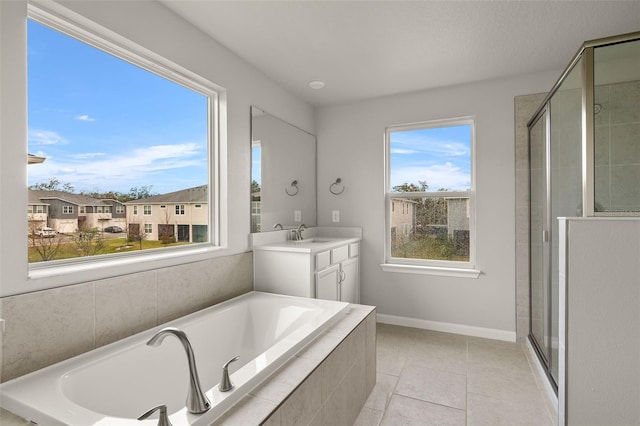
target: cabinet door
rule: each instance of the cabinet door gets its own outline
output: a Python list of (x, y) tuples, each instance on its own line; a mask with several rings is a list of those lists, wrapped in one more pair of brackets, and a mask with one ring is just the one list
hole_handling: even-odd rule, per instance
[(340, 289), (341, 301), (352, 303), (359, 303), (359, 272), (358, 257), (347, 260), (341, 263), (341, 267), (340, 278), (341, 278)]
[(321, 299), (340, 301), (339, 287), (340, 265), (338, 264), (316, 273), (316, 298)]

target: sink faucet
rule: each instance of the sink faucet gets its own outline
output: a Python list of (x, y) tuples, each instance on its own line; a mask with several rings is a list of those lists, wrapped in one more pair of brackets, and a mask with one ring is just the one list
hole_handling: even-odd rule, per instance
[(280, 228), (278, 229), (283, 230), (283, 228), (282, 224), (278, 223), (277, 222), (274, 226), (273, 224), (273, 229), (277, 229)]
[(306, 225), (302, 224), (300, 224), (295, 231), (295, 240), (301, 241), (303, 238), (302, 231), (306, 229)]
[(197, 371), (194, 354), (190, 343), (186, 335), (182, 330), (172, 327), (167, 327), (156, 333), (147, 343), (147, 346), (158, 347), (167, 335), (172, 335), (178, 338), (184, 347), (188, 360), (190, 384), (186, 402), (186, 406), (189, 412), (196, 414), (200, 414), (206, 412), (211, 406), (210, 402), (202, 391)]

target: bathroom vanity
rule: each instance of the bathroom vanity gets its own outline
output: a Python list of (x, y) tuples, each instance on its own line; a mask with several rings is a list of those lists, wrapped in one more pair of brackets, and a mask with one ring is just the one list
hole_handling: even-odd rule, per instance
[(260, 291), (321, 299), (342, 301), (352, 303), (359, 303), (359, 256), (361, 235), (339, 236), (334, 233), (324, 233), (298, 241), (290, 240), (254, 245), (254, 289)]

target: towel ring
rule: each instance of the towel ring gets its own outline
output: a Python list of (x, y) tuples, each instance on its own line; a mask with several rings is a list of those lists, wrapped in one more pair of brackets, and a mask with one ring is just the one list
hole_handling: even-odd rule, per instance
[(298, 193), (299, 189), (298, 186), (298, 182), (297, 180), (293, 180), (290, 186), (296, 189), (290, 193), (288, 188), (285, 188), (285, 192), (290, 196), (294, 196)]
[(342, 181), (341, 178), (337, 178), (335, 182), (330, 185), (329, 189), (331, 193), (335, 195), (339, 195), (343, 193), (345, 189), (346, 189), (344, 185), (342, 185), (342, 189), (338, 191), (338, 190), (334, 189), (336, 188), (340, 185)]

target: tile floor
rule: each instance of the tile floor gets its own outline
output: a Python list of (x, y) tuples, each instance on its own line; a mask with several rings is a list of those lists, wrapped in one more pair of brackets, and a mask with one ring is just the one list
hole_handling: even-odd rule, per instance
[(389, 325), (377, 323), (377, 382), (354, 426), (447, 425), (520, 425), (555, 426), (552, 414), (553, 408), (547, 396), (540, 390), (542, 386), (534, 375), (524, 346), (519, 344)]

